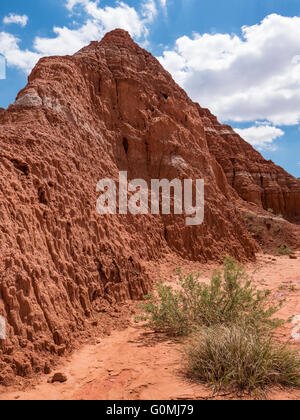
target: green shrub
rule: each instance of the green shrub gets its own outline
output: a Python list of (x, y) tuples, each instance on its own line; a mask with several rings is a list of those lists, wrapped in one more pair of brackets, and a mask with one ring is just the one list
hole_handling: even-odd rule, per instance
[(233, 326), (229, 327), (220, 325), (208, 328), (204, 328), (194, 337), (190, 341), (184, 350), (187, 374), (200, 381), (213, 385), (216, 389), (225, 388), (252, 391), (262, 389), (269, 385), (300, 386), (300, 358), (298, 354), (285, 346), (273, 342), (271, 337), (240, 326)]
[(271, 305), (269, 301), (270, 291), (258, 291), (243, 268), (231, 258), (225, 258), (223, 271), (214, 271), (209, 284), (200, 283), (199, 276), (193, 274), (183, 275), (179, 270), (179, 279), (176, 289), (161, 282), (157, 286), (157, 293), (149, 295), (141, 306), (143, 313), (141, 319), (148, 322), (148, 326), (156, 330), (165, 331), (176, 336), (183, 336), (189, 334), (199, 327), (217, 325), (246, 324), (255, 329), (263, 330), (276, 327), (281, 323), (272, 317), (279, 308)]
[(253, 222), (255, 218), (255, 217), (254, 215), (250, 213), (246, 213), (245, 216), (246, 221), (251, 222)]
[(285, 245), (281, 245), (277, 250), (277, 254), (281, 256), (284, 255), (292, 255), (294, 253), (290, 248)]
[(166, 285), (162, 282), (157, 285), (157, 292), (148, 296), (142, 306), (143, 314), (141, 318), (148, 322), (148, 326), (156, 330), (163, 331), (176, 336), (189, 336), (188, 341), (184, 348), (185, 369), (188, 376), (205, 383), (213, 385), (215, 389), (228, 388), (234, 390), (262, 392), (265, 387), (270, 385), (293, 386), (300, 387), (300, 355), (279, 343), (272, 337), (272, 330), (282, 324), (280, 320), (274, 319), (274, 315), (280, 307), (270, 304), (270, 292), (258, 290), (243, 268), (231, 258), (225, 258), (223, 270), (214, 272), (208, 284), (200, 283), (199, 276), (192, 274), (184, 275), (179, 271), (179, 279), (176, 287)]

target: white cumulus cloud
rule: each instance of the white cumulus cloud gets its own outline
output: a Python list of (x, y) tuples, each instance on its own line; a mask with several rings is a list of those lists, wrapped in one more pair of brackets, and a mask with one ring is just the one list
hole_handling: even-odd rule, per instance
[(92, 40), (99, 40), (104, 34), (103, 29), (93, 21), (88, 20), (84, 25), (77, 29), (70, 29), (66, 27), (54, 27), (53, 30), (57, 37), (50, 38), (40, 37), (36, 37), (34, 41), (34, 48), (41, 56), (60, 55), (72, 54), (89, 43)]
[(281, 137), (285, 134), (284, 131), (276, 127), (266, 124), (256, 125), (248, 128), (242, 129), (235, 129), (236, 132), (249, 143), (253, 146), (260, 150), (276, 150), (276, 146), (273, 144), (274, 140)]
[(256, 25), (242, 27), (242, 36), (230, 34), (195, 34), (191, 37), (183, 36), (177, 40), (173, 49), (164, 51), (159, 60), (173, 75), (176, 81), (184, 87), (192, 98), (203, 106), (210, 108), (220, 119), (240, 122), (261, 119), (266, 120), (275, 125), (293, 125), (300, 122), (300, 17), (288, 17), (272, 14)]
[(28, 21), (28, 16), (26, 15), (17, 15), (19, 14), (10, 13), (9, 15), (4, 17), (3, 22), (5, 24), (17, 24), (23, 26), (21, 27), (25, 27), (27, 25)]
[(139, 10), (129, 5), (122, 1), (117, 1), (115, 6), (110, 6), (100, 7), (99, 1), (83, 0), (66, 0), (66, 7), (72, 12), (75, 7), (81, 6), (90, 17), (96, 25), (100, 25), (104, 33), (117, 28), (125, 29), (133, 36), (139, 38), (148, 33), (147, 24), (153, 21), (157, 14), (156, 4), (154, 0), (146, 0), (142, 2)]
[[(20, 47), (21, 40), (12, 34), (5, 32), (0, 32), (0, 52), (6, 57), (8, 66), (15, 66), (28, 74), (39, 59), (44, 56), (73, 54), (93, 40), (100, 40), (106, 32), (110, 31), (116, 28), (121, 28), (126, 30), (134, 37), (138, 39), (145, 45), (147, 36), (149, 32), (148, 25), (154, 20), (158, 13), (155, 0), (145, 0), (140, 4), (138, 9), (130, 6), (122, 1), (117, 1), (114, 6), (107, 6), (101, 7), (99, 0), (94, 1), (88, 0), (66, 0), (65, 3), (67, 9), (72, 13), (76, 10), (75, 18), (85, 16), (85, 21), (81, 25), (77, 25), (72, 28), (66, 26), (62, 27), (55, 26), (53, 29), (54, 36), (50, 37), (36, 37), (33, 41), (33, 46), (32, 50), (22, 50)], [(11, 18), (16, 15), (11, 15)]]
[(27, 73), (29, 73), (36, 63), (40, 57), (40, 54), (31, 51), (27, 49), (25, 50), (20, 49), (19, 44), (21, 40), (13, 35), (6, 32), (0, 32), (0, 52), (4, 55), (9, 66), (17, 67)]

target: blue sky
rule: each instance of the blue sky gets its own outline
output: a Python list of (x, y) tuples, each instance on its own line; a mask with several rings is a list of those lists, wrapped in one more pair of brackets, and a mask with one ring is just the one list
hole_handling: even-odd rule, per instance
[(120, 1), (106, 0), (12, 0), (0, 3), (0, 52), (7, 58), (7, 78), (0, 80), (0, 107), (6, 107), (13, 102), (19, 90), (25, 86), (28, 74), (39, 58), (46, 55), (72, 54), (92, 40), (101, 39), (104, 33), (116, 27), (127, 29), (137, 42), (152, 52), (171, 73), (177, 82), (185, 88), (189, 95), (203, 107), (209, 107), (222, 121), (230, 124), (267, 158), (282, 166), (295, 176), (300, 177), (300, 0), (145, 0), (141, 1), (129, 0)]

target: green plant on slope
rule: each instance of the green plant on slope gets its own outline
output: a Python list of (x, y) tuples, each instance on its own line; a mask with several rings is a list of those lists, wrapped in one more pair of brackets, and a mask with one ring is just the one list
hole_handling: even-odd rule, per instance
[(278, 247), (277, 252), (278, 255), (292, 255), (294, 253), (290, 248), (285, 245), (282, 245)]

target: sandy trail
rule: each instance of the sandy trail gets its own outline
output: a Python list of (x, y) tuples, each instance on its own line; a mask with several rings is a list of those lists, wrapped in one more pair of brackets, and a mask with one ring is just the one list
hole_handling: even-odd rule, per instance
[[(57, 370), (66, 374), (69, 380), (63, 384), (49, 384), (45, 375), (39, 381), (30, 385), (25, 389), (6, 389), (0, 390), (0, 400), (121, 400), (188, 399), (211, 399), (211, 390), (205, 386), (189, 382), (180, 372), (180, 362), (181, 358), (180, 345), (161, 335), (155, 334), (147, 330), (143, 326), (132, 321), (131, 326), (122, 332), (116, 331), (110, 336), (103, 339), (96, 345), (85, 345), (66, 360)], [(263, 255), (259, 255), (257, 263), (248, 265), (249, 273), (257, 270), (254, 276), (260, 287), (271, 289), (274, 293), (275, 299), (287, 299), (280, 312), (280, 316), (286, 319), (300, 315), (300, 253), (297, 260), (292, 260), (287, 257), (276, 258)], [(268, 397), (272, 399), (300, 399), (300, 390), (270, 390)], [(186, 270), (202, 272), (204, 277), (208, 278), (214, 266), (205, 267), (192, 263), (182, 267)], [(174, 268), (165, 263), (161, 265), (157, 271), (159, 277), (174, 278)], [(297, 326), (293, 324), (287, 324), (282, 331), (282, 336), (289, 339)], [(237, 397), (228, 393), (213, 398), (232, 399)], [(293, 340), (292, 344), (300, 350), (300, 341)]]

